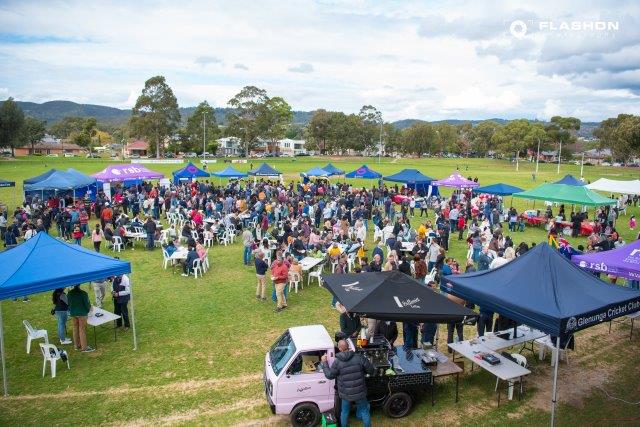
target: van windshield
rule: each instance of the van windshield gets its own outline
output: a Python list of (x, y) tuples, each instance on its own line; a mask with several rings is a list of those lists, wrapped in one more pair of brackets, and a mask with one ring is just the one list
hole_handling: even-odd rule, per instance
[(286, 331), (272, 346), (269, 352), (271, 366), (275, 374), (279, 375), (287, 363), (297, 350), (288, 331)]

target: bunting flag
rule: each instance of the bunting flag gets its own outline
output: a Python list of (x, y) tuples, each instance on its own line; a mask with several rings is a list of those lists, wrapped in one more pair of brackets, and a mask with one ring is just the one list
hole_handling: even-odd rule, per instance
[(548, 244), (553, 248), (557, 250), (559, 247), (558, 243), (555, 236), (556, 235), (550, 234), (548, 240)]

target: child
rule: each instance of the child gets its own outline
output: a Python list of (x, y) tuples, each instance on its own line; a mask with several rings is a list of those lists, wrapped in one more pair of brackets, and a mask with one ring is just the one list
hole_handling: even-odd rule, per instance
[(461, 213), (458, 219), (457, 226), (459, 231), (458, 240), (461, 241), (463, 240), (463, 232), (465, 228), (465, 216), (462, 214)]
[(636, 222), (635, 215), (633, 215), (630, 217), (629, 224), (630, 230), (635, 230), (636, 224), (637, 226)]
[(81, 230), (80, 226), (76, 224), (73, 230), (72, 236), (75, 240), (75, 242), (76, 244), (81, 246), (81, 240), (84, 235), (84, 234)]

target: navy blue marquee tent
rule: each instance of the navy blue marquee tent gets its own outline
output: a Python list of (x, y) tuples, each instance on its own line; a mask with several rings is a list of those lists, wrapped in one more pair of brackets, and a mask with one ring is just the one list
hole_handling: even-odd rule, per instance
[[(520, 257), (496, 269), (443, 277), (443, 287), (452, 294), (484, 308), (504, 315), (520, 324), (525, 324), (557, 337), (555, 345), (557, 350), (560, 346), (561, 337), (565, 338), (576, 331), (605, 322), (624, 315), (640, 311), (640, 291), (606, 283), (576, 266), (545, 242), (537, 245)], [(558, 358), (557, 356), (554, 371), (552, 408), (552, 426), (554, 420), (555, 410)]]
[(221, 178), (238, 178), (247, 177), (247, 174), (239, 171), (232, 167), (233, 166), (229, 166), (224, 169), (220, 171), (211, 173), (212, 176), (215, 176)]
[(309, 170), (305, 172), (301, 172), (299, 176), (306, 177), (326, 177), (331, 176), (331, 173), (330, 173), (322, 168), (316, 167), (314, 167)]
[(40, 192), (44, 197), (44, 193), (59, 191), (74, 191), (74, 197), (79, 196), (83, 196), (93, 185), (94, 189), (96, 184), (96, 179), (90, 176), (81, 173), (73, 169), (66, 171), (52, 169), (52, 170), (46, 173), (24, 181), (24, 193)]
[(322, 169), (330, 173), (331, 176), (338, 175), (343, 175), (345, 172), (342, 170), (336, 167), (330, 163), (329, 162), (326, 166), (322, 167)]
[(576, 186), (582, 186), (586, 185), (586, 182), (580, 180), (569, 174), (567, 175), (566, 175), (561, 179), (553, 183), (556, 184), (562, 184)]
[(439, 194), (436, 186), (431, 186), (431, 182), (436, 180), (433, 178), (425, 175), (416, 169), (404, 169), (397, 173), (384, 177), (384, 180), (388, 181), (405, 183), (408, 188), (413, 189), (420, 195), (436, 196)]
[(490, 194), (495, 195), (506, 196), (525, 191), (521, 188), (502, 183), (498, 183), (490, 185), (473, 189), (473, 193), (484, 194)]
[(210, 177), (209, 173), (196, 167), (193, 163), (189, 162), (186, 166), (180, 169), (173, 172), (172, 173), (174, 181), (176, 184), (180, 182), (180, 180), (192, 180), (199, 177)]
[(278, 171), (271, 166), (263, 162), (260, 166), (248, 172), (248, 175), (253, 176), (260, 177), (277, 177), (281, 176), (281, 172)]
[(379, 173), (371, 169), (366, 165), (364, 165), (359, 168), (345, 175), (346, 178), (374, 179), (378, 178), (382, 178), (382, 174)]
[(46, 172), (37, 176), (27, 179), (22, 182), (25, 184), (31, 184), (42, 181), (43, 180), (47, 178), (58, 170), (54, 168)]
[[(131, 272), (131, 266), (129, 262), (116, 259), (84, 248), (78, 245), (66, 243), (50, 236), (44, 232), (39, 232), (34, 237), (19, 245), (0, 254), (0, 263), (3, 267), (0, 271), (0, 300), (42, 292), (88, 282)], [(0, 305), (0, 350), (2, 354), (2, 362), (4, 393), (7, 396), (7, 377), (4, 360), (5, 356), (4, 351), (2, 314)], [(133, 331), (134, 349), (137, 348), (133, 300), (133, 290), (131, 296), (131, 316)]]

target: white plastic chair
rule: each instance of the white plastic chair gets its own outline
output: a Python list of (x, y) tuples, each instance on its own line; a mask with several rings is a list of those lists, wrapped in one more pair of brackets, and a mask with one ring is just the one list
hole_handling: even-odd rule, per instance
[(335, 271), (339, 263), (339, 259), (337, 258), (335, 259), (331, 259), (331, 264), (332, 274), (335, 274)]
[(435, 267), (425, 276), (424, 281), (425, 284), (429, 284), (430, 282), (435, 281), (435, 279), (437, 274), (437, 270)]
[(209, 259), (208, 257), (209, 253), (208, 248), (205, 252), (204, 256), (201, 259), (202, 263), (203, 271), (206, 272), (209, 270)]
[(123, 242), (121, 237), (119, 236), (113, 236), (112, 241), (112, 250), (114, 251), (121, 252), (123, 248)]
[(376, 225), (374, 225), (374, 233), (373, 240), (374, 244), (377, 240), (382, 240), (384, 232)]
[(193, 261), (192, 271), (196, 279), (198, 278), (198, 273), (199, 273), (201, 277), (203, 274), (203, 270), (202, 263), (200, 259), (197, 259)]
[[(51, 374), (52, 378), (56, 378), (56, 369), (57, 361), (61, 359), (60, 351), (55, 345), (51, 344), (47, 344), (39, 343), (43, 357), (43, 366), (42, 375), (44, 379), (46, 371), (46, 366), (47, 362), (50, 362), (51, 370)], [(66, 360), (68, 369), (70, 370), (70, 365), (69, 358), (67, 355)]]
[(310, 285), (310, 282), (312, 278), (316, 278), (318, 281), (318, 285), (322, 287), (322, 277), (321, 279), (322, 272), (322, 268), (323, 268), (322, 264), (320, 264), (315, 271), (310, 271), (308, 274), (308, 285)]
[(210, 231), (205, 231), (204, 234), (204, 246), (209, 247), (212, 245), (214, 236), (212, 232)]
[(191, 231), (191, 236), (194, 240), (198, 241), (199, 235), (198, 237), (198, 232), (194, 230)]
[(298, 293), (298, 289), (301, 284), (301, 278), (299, 274), (295, 272), (290, 272), (288, 278), (290, 286), (294, 287), (295, 293)]
[(25, 326), (27, 333), (27, 337), (26, 348), (27, 354), (30, 354), (30, 349), (32, 340), (44, 338), (45, 344), (48, 344), (48, 334), (47, 330), (42, 329), (38, 330), (33, 327), (28, 320), (23, 320), (23, 325)]
[(165, 249), (162, 250), (163, 258), (163, 268), (166, 269), (169, 264), (173, 264), (173, 260), (170, 257), (168, 253)]
[[(556, 343), (551, 341), (551, 337), (547, 335), (546, 337), (539, 338), (534, 341), (539, 345), (539, 360), (543, 360), (545, 356), (546, 350), (548, 347), (551, 352), (551, 366), (554, 366), (556, 361), (556, 353), (555, 351)], [(569, 363), (568, 350), (565, 346), (565, 348), (560, 348), (559, 351), (560, 358), (564, 357), (568, 365)], [(567, 341), (567, 347), (568, 345), (570, 341)]]
[[(526, 357), (517, 353), (513, 353), (509, 355), (522, 367), (526, 368), (528, 364)], [(513, 392), (515, 383), (520, 382), (520, 379), (514, 379), (509, 381), (508, 382), (508, 399), (511, 400), (513, 399)], [(495, 391), (497, 391), (500, 379), (497, 377), (496, 382)]]
[(355, 269), (355, 265), (356, 253), (352, 253), (348, 255), (347, 260), (348, 270), (349, 272), (353, 272)]

